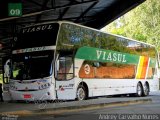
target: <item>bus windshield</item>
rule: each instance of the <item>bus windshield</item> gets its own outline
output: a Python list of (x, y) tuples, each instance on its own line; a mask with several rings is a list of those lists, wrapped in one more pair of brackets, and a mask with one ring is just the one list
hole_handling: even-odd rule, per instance
[(21, 54), (15, 55), (13, 56), (12, 67), (12, 74), (11, 78), (15, 80), (25, 80), (36, 79), (50, 76), (52, 73), (52, 64), (53, 56), (53, 52), (49, 51), (51, 52), (48, 51), (48, 55), (46, 52), (39, 52), (38, 54), (35, 52), (28, 54), (24, 53), (26, 54)]

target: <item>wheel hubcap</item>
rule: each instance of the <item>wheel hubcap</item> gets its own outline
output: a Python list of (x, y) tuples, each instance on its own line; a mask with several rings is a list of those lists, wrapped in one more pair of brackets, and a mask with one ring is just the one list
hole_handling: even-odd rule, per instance
[(148, 94), (149, 89), (148, 89), (147, 85), (144, 85), (144, 91), (145, 95), (149, 95)]
[(85, 91), (81, 88), (79, 88), (77, 92), (77, 95), (79, 100), (83, 100), (85, 97)]
[(138, 95), (141, 96), (142, 92), (141, 87), (142, 86), (138, 85), (137, 90)]

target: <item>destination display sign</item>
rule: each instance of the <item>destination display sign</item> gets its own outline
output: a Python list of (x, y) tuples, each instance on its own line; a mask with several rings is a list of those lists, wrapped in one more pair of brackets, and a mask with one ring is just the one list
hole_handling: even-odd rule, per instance
[(31, 52), (41, 51), (50, 50), (54, 50), (55, 48), (55, 46), (42, 46), (44, 47), (40, 47), (28, 48), (15, 50), (12, 51), (12, 54), (24, 53)]

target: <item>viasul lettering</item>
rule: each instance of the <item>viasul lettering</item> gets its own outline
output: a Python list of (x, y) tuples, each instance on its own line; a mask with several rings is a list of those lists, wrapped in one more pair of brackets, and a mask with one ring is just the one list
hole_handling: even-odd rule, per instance
[(126, 57), (126, 55), (122, 53), (114, 52), (108, 52), (100, 50), (96, 50), (97, 58), (99, 60), (104, 60), (112, 62), (119, 62), (123, 63), (127, 62)]
[(32, 32), (42, 31), (52, 29), (52, 25), (41, 25), (43, 26), (38, 26), (26, 28), (25, 27), (22, 31), (22, 33), (26, 33), (27, 31), (27, 33)]

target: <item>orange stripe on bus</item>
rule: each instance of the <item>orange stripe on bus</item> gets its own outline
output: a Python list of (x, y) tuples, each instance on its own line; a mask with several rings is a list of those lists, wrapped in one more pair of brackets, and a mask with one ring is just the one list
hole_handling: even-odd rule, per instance
[(149, 59), (148, 57), (144, 57), (143, 65), (142, 68), (141, 75), (140, 79), (145, 79), (146, 74), (147, 70), (148, 63)]
[(136, 80), (137, 79), (145, 79), (146, 74), (147, 70), (148, 62), (149, 62), (149, 58), (148, 57), (140, 56), (140, 59), (139, 64), (137, 70)]

